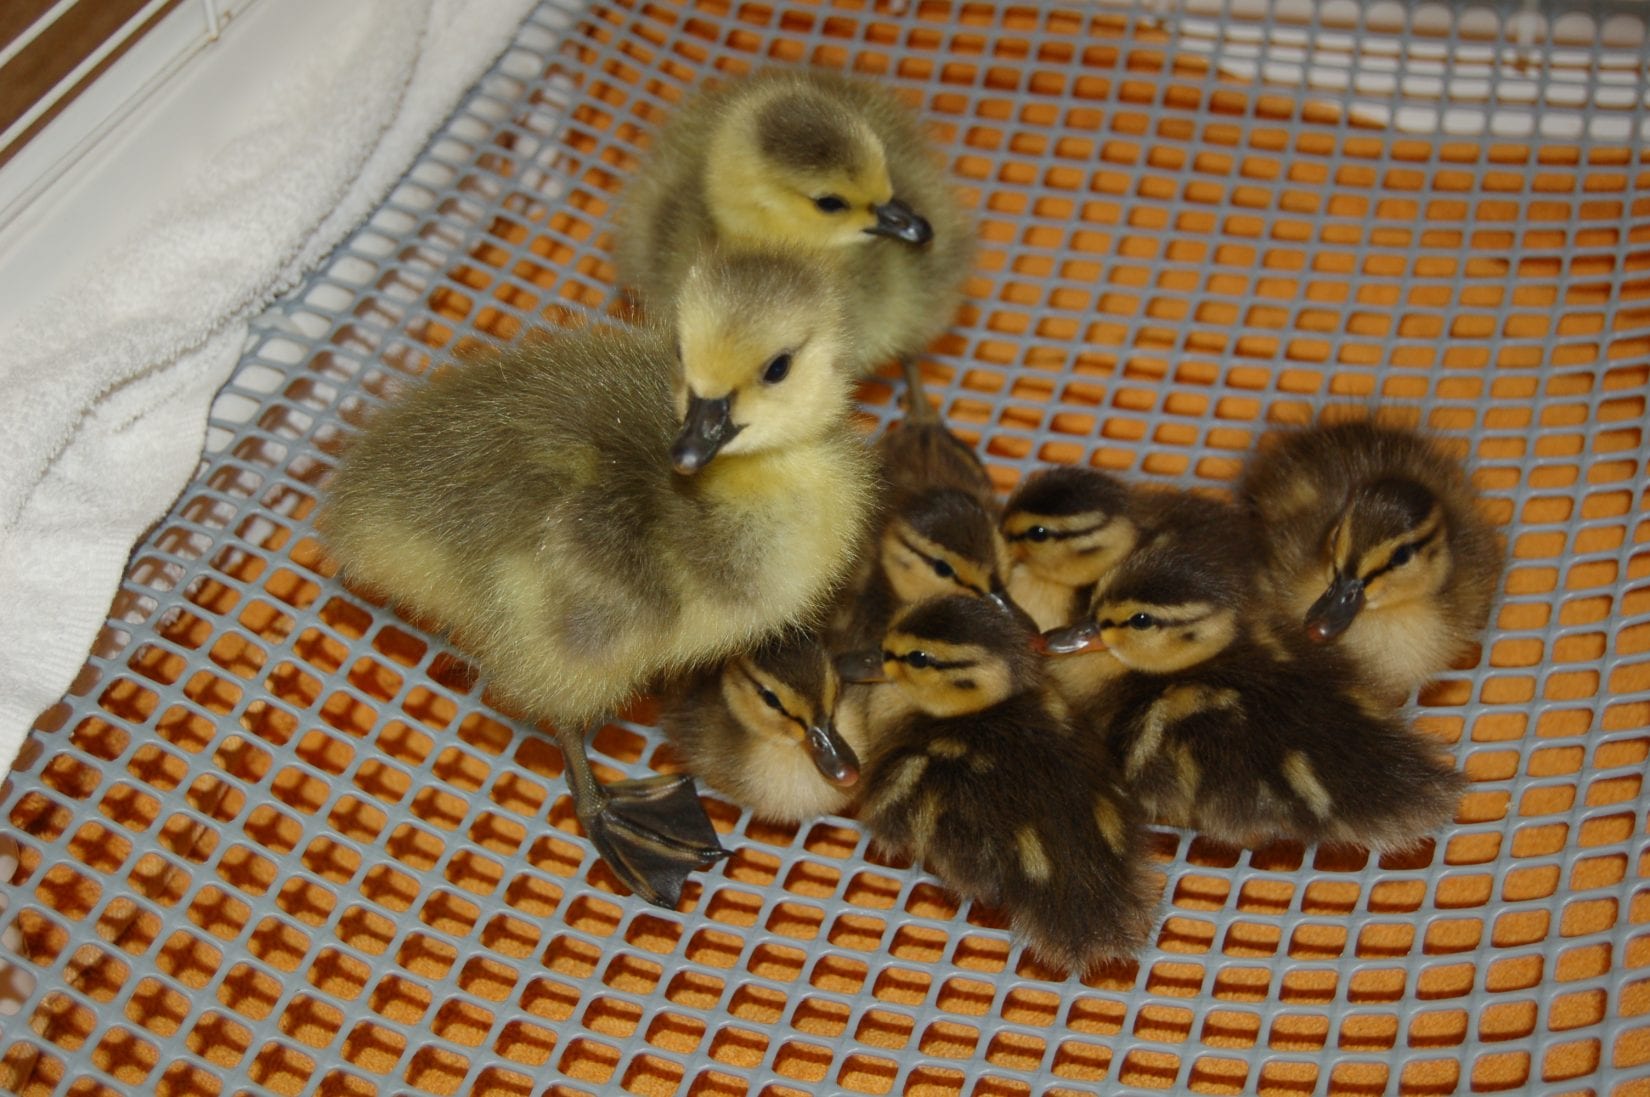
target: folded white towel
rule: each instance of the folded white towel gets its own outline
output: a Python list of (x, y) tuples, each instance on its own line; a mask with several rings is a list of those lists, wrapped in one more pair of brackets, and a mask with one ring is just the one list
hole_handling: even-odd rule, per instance
[(534, 0), (359, 0), (331, 5), (333, 24), (300, 65), (266, 89), (263, 104), (211, 158), (211, 170), (180, 183), (175, 199), (140, 233), (109, 244), (68, 292), (0, 325), (0, 393), (0, 686), (0, 766), (10, 767), (29, 725), (68, 687), (102, 624), (135, 539), (167, 510), (198, 464), (212, 394), (226, 380), (246, 341), (247, 321), (324, 257), (387, 193), (437, 126), (511, 39)]

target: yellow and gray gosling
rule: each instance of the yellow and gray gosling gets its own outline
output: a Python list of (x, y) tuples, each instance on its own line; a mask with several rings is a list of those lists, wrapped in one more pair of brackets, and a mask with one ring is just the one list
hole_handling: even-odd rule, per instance
[(1010, 595), (1044, 630), (1074, 624), (1089, 605), (1095, 585), (1135, 547), (1141, 536), (1142, 497), (1148, 495), (1112, 475), (1093, 468), (1066, 466), (1038, 470), (1026, 479), (1010, 497), (1002, 512), (1001, 529), (1012, 559), (1007, 584)]
[(1150, 940), (1155, 924), (1155, 892), (1146, 870), (1137, 809), (1115, 784), (1099, 740), (1074, 730), (1065, 707), (1044, 677), (1044, 660), (1031, 647), (1036, 635), (1021, 617), (986, 599), (951, 596), (923, 602), (904, 610), (886, 633), (879, 657), (856, 660), (871, 685), (850, 687), (839, 710), (843, 725), (859, 723), (866, 746), (859, 816), (879, 845), (926, 866), (960, 895), (1005, 909), (1015, 932), (1045, 962), (1080, 973), (1105, 960), (1131, 956)]
[(529, 719), (555, 724), (577, 813), (591, 840), (626, 884), (649, 901), (674, 907), (687, 874), (723, 853), (687, 777), (669, 776), (603, 786), (593, 775), (585, 750), (584, 730), (656, 679), (718, 661), (824, 609), (851, 567), (868, 522), (874, 491), (874, 463), (849, 424), (850, 382), (837, 364), (851, 338), (843, 302), (825, 271), (778, 252), (707, 256), (686, 276), (675, 329), (577, 330), (526, 342), (442, 373), (383, 411), (351, 447), (330, 483), (321, 529), (345, 577), (441, 624), (471, 654), (498, 693)]
[(706, 247), (742, 248), (784, 244), (809, 248), (821, 262), (840, 264), (858, 337), (853, 351), (839, 365), (855, 376), (868, 374), (895, 357), (906, 361), (918, 355), (953, 322), (974, 257), (975, 225), (917, 115), (883, 84), (863, 78), (811, 68), (774, 68), (728, 81), (691, 97), (660, 128), (620, 200), (613, 243), (620, 285), (633, 287), (646, 313), (665, 318), (673, 313), (687, 271)]
[(1396, 704), (1474, 649), (1485, 626), (1504, 565), (1500, 542), (1463, 467), (1430, 439), (1411, 429), (1352, 419), (1285, 432), (1265, 441), (1244, 469), (1238, 491), (1257, 523), (1265, 556), (1264, 577), (1272, 597), (1315, 641), (1338, 646)]
[(693, 774), (759, 818), (777, 822), (794, 822), (843, 811), (851, 801), (859, 775), (858, 750), (837, 731), (833, 716), (841, 688), (830, 654), (814, 635), (797, 633), (768, 641), (717, 666), (696, 673), (666, 693), (660, 717), (660, 728)]
[(1252, 847), (1277, 839), (1362, 845), (1381, 852), (1414, 846), (1452, 819), (1464, 781), (1402, 717), (1370, 696), (1355, 668), (1336, 650), (1309, 642), (1297, 629), (1273, 629), (1255, 589), (1252, 546), (1246, 546), (1241, 512), (1225, 504), (1185, 495), (1163, 514), (1164, 524), (1106, 576), (1082, 624), (1045, 635), (1048, 649), (1058, 657), (1082, 651), (1088, 683), (1067, 693), (1078, 698), (1079, 719), (1106, 739), (1125, 786), (1151, 816), (1169, 824), (1195, 827), (1222, 842)]

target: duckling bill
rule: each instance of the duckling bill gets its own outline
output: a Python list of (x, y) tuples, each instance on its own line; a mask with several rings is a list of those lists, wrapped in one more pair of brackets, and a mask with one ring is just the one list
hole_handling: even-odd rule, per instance
[[(687, 874), (724, 854), (687, 777), (669, 776), (603, 786), (590, 771), (583, 731), (652, 682), (679, 675), (755, 645), (774, 632), (822, 613), (851, 565), (870, 512), (874, 467), (848, 424), (849, 384), (834, 359), (851, 338), (841, 300), (826, 276), (781, 252), (708, 256), (688, 274), (676, 326), (620, 330), (588, 328), (530, 340), (438, 375), (383, 411), (354, 442), (330, 483), (321, 529), (346, 578), (440, 623), (472, 655), (496, 692), (528, 719), (556, 726), (577, 815), (596, 848), (628, 887), (649, 901), (674, 907)], [(690, 414), (695, 398), (716, 408)]]

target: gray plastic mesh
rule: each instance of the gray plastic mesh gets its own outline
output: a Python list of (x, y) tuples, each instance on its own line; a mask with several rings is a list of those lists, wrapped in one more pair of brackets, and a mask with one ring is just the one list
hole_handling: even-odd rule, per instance
[[(1637, 7), (1222, 2), (1066, 9), (919, 2), (835, 7), (641, 0), (540, 8), (383, 205), (322, 268), (256, 324), (243, 361), (219, 398), (200, 474), (135, 554), (102, 636), (66, 698), (42, 716), (0, 797), (20, 860), (0, 920), (10, 991), (0, 1056), (8, 1088), (26, 1093), (545, 1094), (570, 1092), (1016, 1094), (1132, 1089), (1253, 1093), (1650, 1092), (1650, 948), (1643, 778), (1650, 740), (1650, 521), (1646, 500), (1650, 277), (1645, 28)], [(623, 896), (575, 827), (550, 739), (499, 716), (446, 643), (337, 584), (312, 531), (318, 489), (344, 438), (403, 381), (466, 344), (606, 307), (608, 215), (646, 134), (689, 87), (770, 59), (811, 61), (885, 77), (923, 108), (983, 216), (985, 244), (963, 316), (932, 356), (934, 390), (1005, 489), (1040, 462), (1088, 462), (1167, 483), (1225, 483), (1264, 426), (1337, 402), (1411, 405), (1470, 459), (1515, 555), (1483, 657), (1423, 692), (1419, 722), (1455, 750), (1472, 789), (1435, 848), (1386, 860), (1286, 846), (1238, 853), (1165, 829), (1154, 846), (1166, 882), (1162, 933), (1136, 964), (1066, 979), (1023, 958), (995, 912), (960, 906), (923, 872), (880, 860), (852, 821), (769, 827), (710, 800), (734, 857), (692, 883), (679, 913)], [(646, 773), (662, 758), (646, 705), (601, 732), (593, 749), (608, 776)], [(864, 389), (870, 426), (895, 415), (892, 382)]]

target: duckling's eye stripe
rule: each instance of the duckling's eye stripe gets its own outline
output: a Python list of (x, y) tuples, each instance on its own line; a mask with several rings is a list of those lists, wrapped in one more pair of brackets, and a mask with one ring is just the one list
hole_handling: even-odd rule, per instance
[[(1185, 617), (1171, 617), (1156, 613), (1150, 614), (1152, 621), (1151, 628), (1172, 628), (1195, 624), (1206, 620), (1214, 615), (1213, 610)], [(1108, 617), (1100, 620), (1099, 624), (1103, 629), (1127, 626), (1130, 619), (1136, 615), (1132, 614), (1120, 620)]]
[(1440, 528), (1436, 527), (1423, 536), (1415, 540), (1399, 546), (1388, 558), (1383, 564), (1364, 575), (1362, 581), (1366, 583), (1394, 569), (1397, 565), (1393, 560), (1406, 549), (1411, 555), (1435, 541), (1441, 532)]
[(1103, 521), (1091, 526), (1071, 529), (1052, 529), (1045, 526), (1032, 527), (1020, 532), (1005, 535), (1005, 539), (1011, 542), (1028, 540), (1031, 536), (1031, 529), (1040, 528), (1044, 530), (1044, 540), (1053, 541), (1070, 540), (1090, 535), (1099, 531), (1109, 524), (1109, 521)]
[(930, 655), (926, 666), (931, 669), (942, 670), (951, 670), (967, 668), (977, 665), (976, 660), (954, 660), (950, 661), (937, 659)]
[[(791, 722), (796, 724), (806, 730), (807, 723), (784, 707), (782, 698), (779, 706), (775, 711)], [(760, 696), (768, 687), (749, 671), (741, 667), (741, 672)], [(774, 696), (778, 696), (777, 691)]]
[(956, 568), (947, 561), (927, 553), (902, 535), (896, 534), (896, 538), (902, 546), (931, 566), (937, 563), (945, 563), (951, 567), (952, 573), (947, 577), (959, 585), (975, 594), (983, 597), (987, 593), (982, 587), (966, 580)]

